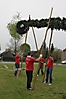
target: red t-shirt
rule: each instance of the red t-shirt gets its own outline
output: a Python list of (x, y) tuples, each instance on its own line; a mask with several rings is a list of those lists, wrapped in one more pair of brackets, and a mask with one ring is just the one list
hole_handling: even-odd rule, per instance
[(44, 58), (41, 58), (40, 62), (40, 66), (44, 66)]
[(21, 56), (17, 55), (15, 57), (15, 62), (16, 64), (20, 64), (20, 57)]
[(29, 57), (26, 58), (26, 70), (29, 71), (33, 71), (34, 69), (34, 62), (37, 60), (34, 58), (29, 56)]
[(53, 68), (54, 67), (53, 62), (54, 64), (54, 59), (52, 58), (53, 59), (48, 58), (47, 65), (48, 68)]

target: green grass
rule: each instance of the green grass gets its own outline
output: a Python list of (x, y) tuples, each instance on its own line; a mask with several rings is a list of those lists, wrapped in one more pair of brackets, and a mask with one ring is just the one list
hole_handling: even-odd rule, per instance
[[(4, 65), (2, 64), (0, 64), (0, 99), (66, 99), (66, 66), (62, 66), (56, 65), (54, 66), (53, 75), (53, 82), (52, 86), (50, 86), (47, 84), (42, 83), (42, 76), (40, 72), (40, 74), (37, 78), (34, 90), (27, 90), (26, 87), (26, 75), (25, 70), (22, 71), (18, 78), (15, 77), (13, 73), (15, 72), (13, 71), (9, 71), (12, 70), (13, 70), (14, 65), (12, 64), (7, 64), (8, 68), (9, 69), (5, 69)], [(35, 63), (35, 66), (33, 78), (34, 80), (34, 78), (38, 64), (37, 67)]]

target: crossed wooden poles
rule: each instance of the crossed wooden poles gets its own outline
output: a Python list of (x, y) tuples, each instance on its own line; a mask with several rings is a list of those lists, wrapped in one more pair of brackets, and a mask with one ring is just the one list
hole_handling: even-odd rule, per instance
[[(44, 40), (42, 46), (41, 52), (40, 53), (42, 54), (44, 49), (44, 45), (46, 40), (47, 35), (50, 23), (52, 13), (53, 9), (53, 7), (51, 10), (49, 19), (48, 24), (45, 35)], [(38, 71), (40, 66), (39, 65), (38, 63), (38, 68), (34, 79), (33, 88), (34, 90), (36, 81)], [(52, 38), (53, 30), (51, 30), (51, 33), (49, 46), (48, 53), (50, 53), (50, 47)], [(42, 81), (43, 82), (44, 82), (45, 74), (45, 73), (44, 71), (44, 75)], [(45, 70), (46, 72), (46, 67)]]
[[(46, 31), (44, 39), (42, 46), (42, 48), (40, 52), (40, 54), (42, 54), (44, 49), (44, 44), (45, 44), (48, 31), (51, 19), (53, 8), (51, 8), (50, 16), (49, 19)], [(34, 80), (32, 89), (36, 88), (35, 87), (37, 76), (38, 71), (40, 66), (39, 67), (39, 63), (38, 66)], [(49, 43), (48, 54), (50, 54), (50, 47), (52, 38), (53, 30), (51, 30), (50, 40)], [(37, 52), (38, 50), (37, 41), (36, 40), (35, 33), (33, 27), (32, 28), (33, 33), (36, 46)], [(46, 70), (46, 68), (45, 66), (44, 72), (43, 79), (42, 77), (42, 82), (44, 82)], [(28, 32), (27, 30), (25, 40), (25, 44), (26, 44)], [(24, 55), (25, 45), (24, 47), (23, 53)], [(30, 16), (29, 14), (29, 18), (30, 20)], [(21, 67), (22, 69), (22, 65), (21, 63)], [(23, 56), (22, 59), (23, 61)], [(21, 74), (21, 71), (20, 72)]]

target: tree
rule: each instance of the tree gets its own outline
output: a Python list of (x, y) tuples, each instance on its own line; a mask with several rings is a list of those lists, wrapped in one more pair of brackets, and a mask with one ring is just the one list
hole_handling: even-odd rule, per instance
[[(14, 46), (15, 50), (14, 50), (16, 55), (16, 52), (18, 49), (17, 49), (18, 43), (17, 42), (22, 38), (22, 35), (20, 35), (16, 32), (16, 25), (18, 21), (20, 20), (21, 18), (20, 18), (20, 14), (18, 12), (17, 15), (14, 16), (13, 19), (11, 20), (11, 22), (8, 23), (7, 25), (7, 27), (11, 36), (13, 38), (11, 39), (11, 43), (13, 39), (13, 43), (10, 44), (16, 45)], [(13, 43), (14, 43), (14, 44)]]
[(45, 58), (47, 58), (48, 54), (48, 48), (47, 46), (46, 51)]
[[(12, 37), (11, 36), (10, 43), (7, 45), (9, 49), (13, 52), (15, 52), (15, 39)], [(20, 40), (16, 40), (16, 51), (20, 51), (20, 47), (21, 45), (22, 39), (18, 39)]]
[(54, 50), (54, 46), (52, 42), (50, 52), (52, 53)]
[(61, 54), (62, 50), (55, 48), (53, 52), (52, 53), (53, 58), (54, 56), (54, 61), (57, 62), (61, 62)]
[(25, 43), (21, 45), (20, 48), (21, 52), (24, 53), (22, 52), (27, 52), (31, 50), (29, 49), (31, 49), (29, 44), (25, 44)]

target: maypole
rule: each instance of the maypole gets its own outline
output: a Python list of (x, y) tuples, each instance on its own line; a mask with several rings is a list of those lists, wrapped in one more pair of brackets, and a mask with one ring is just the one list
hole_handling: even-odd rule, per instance
[[(45, 35), (44, 40), (42, 45), (41, 54), (43, 53), (44, 45), (46, 40), (47, 34), (49, 27), (50, 22), (52, 14), (53, 8), (51, 10), (49, 19), (48, 24)], [(34, 79), (33, 88), (32, 89), (36, 88), (35, 87), (37, 77), (37, 73), (39, 68), (39, 64), (38, 63), (38, 68)]]

